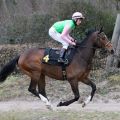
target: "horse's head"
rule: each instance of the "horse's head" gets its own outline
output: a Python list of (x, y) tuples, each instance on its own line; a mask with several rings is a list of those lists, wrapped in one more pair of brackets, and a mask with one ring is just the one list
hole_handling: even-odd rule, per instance
[(111, 54), (114, 54), (114, 51), (111, 41), (109, 41), (106, 35), (102, 30), (101, 28), (100, 31), (95, 32), (96, 34), (96, 38), (95, 43), (96, 47), (102, 48), (106, 48)]

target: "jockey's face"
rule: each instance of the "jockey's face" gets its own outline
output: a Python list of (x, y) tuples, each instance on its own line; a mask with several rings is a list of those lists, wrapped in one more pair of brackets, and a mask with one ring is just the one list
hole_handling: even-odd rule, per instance
[(79, 25), (81, 24), (82, 19), (78, 18), (80, 19), (77, 19), (76, 24)]

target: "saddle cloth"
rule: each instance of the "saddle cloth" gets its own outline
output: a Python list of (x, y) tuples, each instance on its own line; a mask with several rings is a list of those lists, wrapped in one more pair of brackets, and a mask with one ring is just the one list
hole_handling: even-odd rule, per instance
[(67, 64), (61, 63), (58, 62), (59, 57), (60, 49), (50, 48), (46, 48), (45, 51), (44, 56), (42, 60), (43, 63), (51, 65), (55, 65), (60, 66), (64, 64), (64, 66), (68, 66), (71, 62), (76, 50), (76, 49), (72, 47), (73, 48), (68, 48), (65, 53), (64, 58), (67, 62)]

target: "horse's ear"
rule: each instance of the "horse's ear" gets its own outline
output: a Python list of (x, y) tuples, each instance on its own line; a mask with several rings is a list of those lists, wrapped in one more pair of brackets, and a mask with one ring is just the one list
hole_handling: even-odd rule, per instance
[(103, 26), (102, 26), (99, 31), (99, 33), (103, 32)]

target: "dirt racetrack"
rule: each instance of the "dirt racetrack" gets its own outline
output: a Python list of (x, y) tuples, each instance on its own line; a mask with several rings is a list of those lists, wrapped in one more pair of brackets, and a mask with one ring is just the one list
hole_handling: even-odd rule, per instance
[[(86, 107), (82, 108), (81, 105), (82, 104), (80, 104), (76, 102), (77, 103), (74, 103), (68, 106), (62, 107), (56, 107), (56, 104), (54, 103), (52, 104), (55, 111), (56, 110), (66, 110), (70, 111), (68, 110), (73, 111), (98, 111), (102, 112), (106, 111), (104, 112), (109, 111), (107, 112), (114, 111), (119, 111), (120, 113), (120, 103), (89, 103)], [(20, 111), (29, 110), (33, 109), (34, 110), (38, 109), (44, 111), (48, 110), (44, 103), (40, 101), (8, 101), (4, 102), (0, 102), (0, 111), (11, 111), (16, 110)]]

